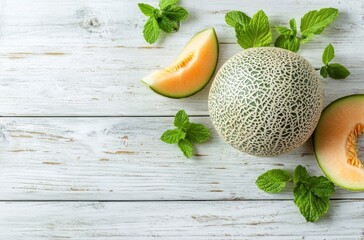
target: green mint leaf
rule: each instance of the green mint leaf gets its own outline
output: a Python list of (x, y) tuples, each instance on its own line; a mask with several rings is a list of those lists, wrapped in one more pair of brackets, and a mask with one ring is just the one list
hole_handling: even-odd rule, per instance
[(270, 27), (268, 18), (264, 12), (260, 10), (253, 16), (249, 23), (243, 26), (237, 25), (235, 27), (237, 39), (238, 39), (238, 43), (241, 47), (246, 48), (256, 47), (269, 46), (272, 40), (272, 35)]
[(326, 65), (333, 59), (335, 55), (334, 48), (332, 45), (333, 44), (329, 44), (324, 50), (322, 57), (322, 62)]
[(320, 11), (314, 10), (309, 12), (304, 15), (301, 19), (301, 24), (300, 28), (302, 37), (304, 38), (311, 34), (320, 34), (324, 29), (328, 25), (335, 20), (339, 13), (338, 9), (332, 8), (323, 8), (319, 10)]
[(287, 36), (291, 36), (295, 35), (294, 31), (285, 27), (281, 26), (277, 26), (276, 28), (275, 26), (276, 31), (282, 35)]
[(190, 158), (192, 156), (193, 148), (192, 143), (186, 139), (181, 139), (178, 143), (178, 145), (180, 149), (187, 158)]
[[(305, 167), (300, 165), (296, 167), (293, 176), (293, 181), (296, 185), (293, 191), (294, 195), (294, 204), (298, 207), (301, 214), (305, 217), (306, 221), (313, 222), (317, 221), (321, 217), (326, 214), (330, 206), (329, 197), (335, 192), (335, 185), (324, 176), (314, 177), (310, 177)], [(259, 176), (256, 182), (257, 186), (264, 191), (270, 193), (276, 193), (282, 191), (285, 187), (287, 182), (292, 180), (290, 174), (286, 171), (278, 169), (273, 169)]]
[(311, 191), (307, 188), (306, 189), (305, 184), (301, 183), (299, 183), (294, 189), (294, 202), (299, 209), (302, 215), (305, 217), (306, 221), (313, 222), (317, 221), (319, 218), (326, 214), (330, 206), (329, 199), (328, 197), (320, 197), (316, 195)]
[(188, 128), (190, 124), (189, 122), (189, 118), (187, 114), (184, 110), (179, 110), (175, 116), (174, 120), (174, 124), (177, 128), (181, 128), (186, 129)]
[(162, 15), (162, 13), (159, 9), (155, 8), (153, 12), (154, 13), (154, 17), (157, 19), (159, 19)]
[(160, 0), (159, 5), (159, 7), (163, 10), (168, 6), (177, 4), (179, 0)]
[(174, 5), (169, 5), (162, 10), (162, 14), (168, 18), (169, 19), (173, 21), (180, 21), (185, 20), (188, 16), (188, 11), (182, 7), (181, 7)]
[(335, 188), (334, 184), (325, 177), (323, 176), (318, 176), (320, 177), (312, 176), (314, 177), (310, 177), (307, 179), (306, 188), (307, 188), (317, 196), (320, 197), (329, 197), (335, 192)]
[(314, 34), (310, 34), (305, 37), (301, 39), (301, 43), (304, 44), (312, 40), (314, 36)]
[(154, 14), (154, 9), (156, 9), (152, 6), (148, 4), (140, 3), (138, 3), (138, 5), (140, 9), (145, 16), (153, 16)]
[(291, 29), (282, 26), (278, 26), (275, 28), (277, 32), (281, 34), (276, 40), (274, 45), (277, 47), (289, 50), (297, 53), (300, 47), (300, 39), (296, 36), (297, 32), (295, 19), (294, 18), (290, 20), (289, 24)]
[(329, 76), (334, 79), (344, 79), (350, 75), (350, 71), (346, 68), (340, 64), (336, 63), (332, 63), (327, 66), (327, 71)]
[(137, 4), (144, 15), (149, 16), (149, 18), (144, 26), (143, 32), (144, 38), (147, 42), (151, 44), (156, 42), (160, 34), (160, 30), (169, 33), (173, 32), (178, 31), (180, 25), (179, 22), (186, 19), (188, 16), (187, 10), (181, 7), (177, 6), (178, 0), (160, 0), (159, 5), (161, 9), (155, 8), (147, 4), (141, 3)]
[(295, 36), (289, 36), (281, 35), (276, 39), (275, 43), (275, 47), (277, 47), (289, 50), (293, 52), (297, 52), (299, 50), (300, 46), (300, 39)]
[(327, 78), (328, 75), (327, 68), (326, 66), (322, 66), (320, 70), (320, 74), (323, 78)]
[(206, 127), (204, 125), (195, 123), (191, 123), (186, 132), (186, 138), (188, 139), (193, 143), (202, 143), (207, 141), (210, 137), (210, 130)]
[(172, 130), (168, 130), (163, 133), (161, 137), (161, 140), (166, 143), (171, 144), (175, 144), (179, 142), (180, 140), (185, 138), (186, 137), (186, 133), (180, 129), (176, 129)]
[(190, 123), (188, 116), (184, 110), (179, 110), (175, 116), (174, 120), (174, 124), (177, 128), (173, 130), (169, 130), (165, 131), (161, 137), (161, 140), (166, 143), (173, 144), (178, 143), (178, 145), (181, 150), (186, 157), (189, 158), (192, 156), (193, 148), (192, 143), (202, 143), (208, 140), (210, 136), (210, 132), (208, 128), (201, 124), (194, 123)]
[(237, 24), (238, 25), (243, 26), (249, 23), (251, 19), (251, 18), (244, 13), (240, 11), (229, 11), (225, 16), (225, 22), (229, 25), (235, 28)]
[(289, 23), (290, 27), (294, 32), (294, 35), (296, 35), (297, 31), (296, 20), (293, 18), (292, 18)]
[(259, 176), (257, 180), (256, 181), (256, 185), (262, 190), (269, 193), (276, 193), (280, 192), (285, 188), (286, 184), (291, 178), (290, 174), (286, 171), (279, 169), (272, 169)]
[(151, 16), (147, 21), (145, 25), (144, 26), (143, 32), (144, 38), (147, 42), (151, 44), (157, 41), (158, 37), (159, 37), (160, 31), (158, 23), (155, 17), (153, 16)]
[(294, 171), (293, 178), (293, 182), (296, 184), (300, 182), (306, 182), (309, 177), (309, 176), (307, 172), (306, 168), (300, 165), (296, 167)]
[(162, 16), (157, 20), (160, 29), (167, 33), (170, 33), (177, 30), (178, 28), (176, 22), (169, 20), (166, 16)]

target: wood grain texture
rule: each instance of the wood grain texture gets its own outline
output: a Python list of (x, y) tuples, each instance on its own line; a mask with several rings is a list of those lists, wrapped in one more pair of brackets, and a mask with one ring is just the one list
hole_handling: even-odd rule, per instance
[[(271, 201), (251, 202), (164, 202), (78, 203), (0, 203), (1, 216), (0, 221), (1, 239), (81, 239), (109, 239), (128, 240), (133, 239), (144, 240), (148, 239), (179, 240), (198, 240), (203, 239), (216, 240), (265, 239), (290, 239), (308, 239), (312, 240), (329, 239), (363, 239), (363, 230), (362, 223), (364, 203), (349, 201), (333, 201), (330, 212), (317, 223), (306, 223), (302, 216), (298, 213), (296, 206), (290, 201)], [(31, 208), (32, 214), (27, 214)]]
[[(0, 0), (0, 60), (1, 72), (0, 116), (28, 116), (32, 115), (43, 116), (105, 116), (173, 115), (178, 109), (185, 109), (193, 115), (207, 115), (207, 97), (209, 86), (195, 96), (181, 100), (167, 99), (152, 92), (140, 82), (141, 78), (153, 70), (168, 65), (175, 57), (192, 35), (204, 28), (214, 25), (220, 40), (220, 65), (241, 49), (236, 43), (233, 30), (224, 23), (224, 15), (228, 10), (239, 9), (251, 14), (262, 8), (267, 12), (273, 25), (286, 25), (291, 17), (299, 18), (309, 10), (330, 6), (339, 8), (341, 13), (336, 21), (310, 43), (302, 47), (301, 54), (309, 59), (315, 67), (319, 69), (322, 50), (330, 41), (334, 44), (336, 51), (336, 60), (348, 66), (353, 72), (351, 77), (344, 81), (336, 81), (322, 80), (326, 94), (325, 105), (340, 96), (364, 91), (362, 76), (364, 60), (362, 53), (364, 44), (363, 17), (363, 4), (359, 1), (302, 1), (296, 0), (242, 1), (228, 0), (211, 2), (207, 0), (197, 2), (184, 0), (181, 4), (190, 11), (190, 18), (182, 24), (181, 30), (177, 33), (163, 36), (156, 45), (147, 45), (142, 37), (142, 28), (146, 18), (140, 13), (135, 1), (128, 0), (118, 1), (113, 0), (75, 1), (70, 0), (56, 1), (36, 0), (29, 4), (24, 0), (10, 1)], [(145, 2), (155, 5), (155, 1), (149, 0)], [(270, 7), (277, 5), (285, 7)]]
[[(211, 141), (196, 146), (194, 157), (190, 160), (184, 157), (176, 145), (168, 145), (159, 140), (161, 133), (172, 126), (173, 118), (151, 117), (129, 118), (122, 118), (0, 118), (0, 157), (1, 161), (0, 176), (0, 200), (225, 200), (248, 199), (292, 199), (292, 185), (281, 194), (271, 195), (260, 191), (254, 184), (258, 175), (272, 168), (279, 168), (291, 171), (299, 164), (306, 166), (309, 172), (316, 175), (322, 174), (315, 160), (309, 143), (288, 155), (272, 158), (258, 158), (241, 153), (223, 142), (213, 130)], [(364, 198), (364, 193), (353, 193), (338, 189), (333, 198)], [(211, 129), (213, 128), (208, 117), (191, 118), (191, 121), (205, 124)]]
[[(292, 202), (292, 186), (279, 195), (269, 195), (257, 189), (254, 183), (258, 175), (271, 168), (283, 168), (291, 171), (299, 164), (306, 166), (311, 174), (322, 174), (316, 163), (309, 143), (290, 154), (275, 158), (256, 158), (236, 151), (222, 141), (214, 131), (208, 143), (197, 146), (192, 160), (185, 159), (176, 146), (164, 144), (158, 139), (163, 131), (172, 126), (172, 117), (180, 108), (195, 116), (192, 121), (203, 123), (212, 129), (207, 110), (207, 97), (209, 86), (195, 96), (181, 100), (168, 99), (155, 94), (140, 83), (140, 79), (146, 74), (171, 62), (192, 35), (204, 28), (214, 26), (220, 39), (220, 65), (242, 49), (236, 43), (233, 30), (224, 24), (224, 14), (230, 10), (242, 10), (250, 15), (263, 7), (273, 25), (286, 25), (291, 17), (299, 18), (307, 11), (329, 6), (340, 8), (341, 15), (323, 34), (304, 46), (300, 53), (319, 69), (323, 49), (330, 41), (335, 46), (337, 62), (344, 63), (352, 72), (351, 78), (342, 81), (322, 80), (325, 91), (325, 105), (341, 96), (363, 92), (364, 59), (362, 54), (364, 43), (364, 5), (361, 1), (343, 0), (302, 1), (298, 0), (235, 0), (197, 1), (185, 0), (180, 3), (189, 10), (190, 16), (178, 33), (163, 36), (155, 45), (147, 45), (142, 38), (142, 30), (145, 19), (134, 0), (67, 0), (59, 1), (37, 0), (0, 0), (0, 117), (0, 140), (0, 239), (172, 239), (224, 239), (364, 239), (362, 223), (364, 202), (364, 194), (337, 190), (329, 214), (315, 224), (305, 223)], [(155, 6), (157, 0), (142, 0)], [(66, 202), (74, 199), (81, 202)]]

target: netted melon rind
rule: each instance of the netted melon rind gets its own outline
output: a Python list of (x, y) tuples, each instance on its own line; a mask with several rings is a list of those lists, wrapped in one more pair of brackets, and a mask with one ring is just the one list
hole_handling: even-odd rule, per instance
[(310, 137), (318, 122), (322, 108), (322, 92), (319, 76), (309, 62), (299, 55), (285, 49), (266, 47), (264, 48), (252, 48), (239, 53), (228, 60), (219, 70), (212, 84), (209, 95), (208, 105), (210, 116), (214, 126), (223, 139), (235, 148), (249, 154), (260, 156), (272, 156), (287, 153), (300, 146)]

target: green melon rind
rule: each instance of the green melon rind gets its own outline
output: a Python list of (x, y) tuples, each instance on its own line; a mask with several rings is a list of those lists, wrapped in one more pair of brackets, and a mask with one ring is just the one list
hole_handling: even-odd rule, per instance
[(174, 99), (186, 98), (191, 96), (194, 95), (200, 91), (209, 83), (213, 76), (216, 70), (218, 62), (219, 50), (219, 44), (216, 32), (214, 28), (208, 28), (199, 32), (193, 37), (192, 37), (186, 45), (186, 46), (196, 37), (201, 33), (205, 31), (211, 30), (213, 31), (213, 35), (216, 43), (216, 48), (217, 56), (216, 61), (214, 65), (214, 67), (206, 82), (203, 82), (201, 86), (195, 91), (191, 93), (189, 93), (185, 95), (175, 96), (177, 95), (169, 95), (161, 92), (156, 88), (154, 88), (146, 83), (142, 80), (140, 80), (152, 90), (158, 94), (163, 96), (166, 97)]
[[(364, 190), (364, 186), (363, 188), (352, 188), (349, 186), (345, 186), (338, 183), (332, 178), (328, 172), (324, 169), (320, 163), (320, 160), (318, 155), (316, 152), (315, 142), (317, 142), (317, 138), (318, 138), (317, 134), (317, 130), (319, 126), (319, 123), (316, 129), (313, 134), (312, 140), (312, 144), (315, 157), (318, 164), (322, 171), (329, 180), (339, 187), (347, 190), (356, 192)], [(346, 102), (344, 101), (362, 99), (364, 102), (364, 94), (354, 94), (352, 95), (346, 96), (338, 99), (329, 104), (323, 111), (321, 115), (321, 119), (323, 119), (327, 113), (334, 109), (338, 104), (343, 104)]]

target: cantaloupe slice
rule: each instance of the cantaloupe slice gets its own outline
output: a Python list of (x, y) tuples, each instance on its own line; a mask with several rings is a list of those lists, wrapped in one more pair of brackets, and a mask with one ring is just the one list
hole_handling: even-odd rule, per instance
[(364, 166), (362, 160), (359, 159), (356, 143), (357, 139), (364, 131), (364, 94), (354, 95), (341, 98), (335, 101), (326, 107), (323, 112), (313, 136), (313, 144), (316, 158), (322, 170), (329, 179), (337, 185), (343, 188), (354, 191), (364, 190)]
[(216, 68), (218, 59), (219, 49), (218, 40), (214, 28), (208, 28), (195, 35), (187, 44), (174, 62), (169, 66), (162, 70), (157, 70), (141, 80), (156, 92), (164, 96), (172, 98), (184, 98), (192, 95), (203, 89), (212, 77)]

